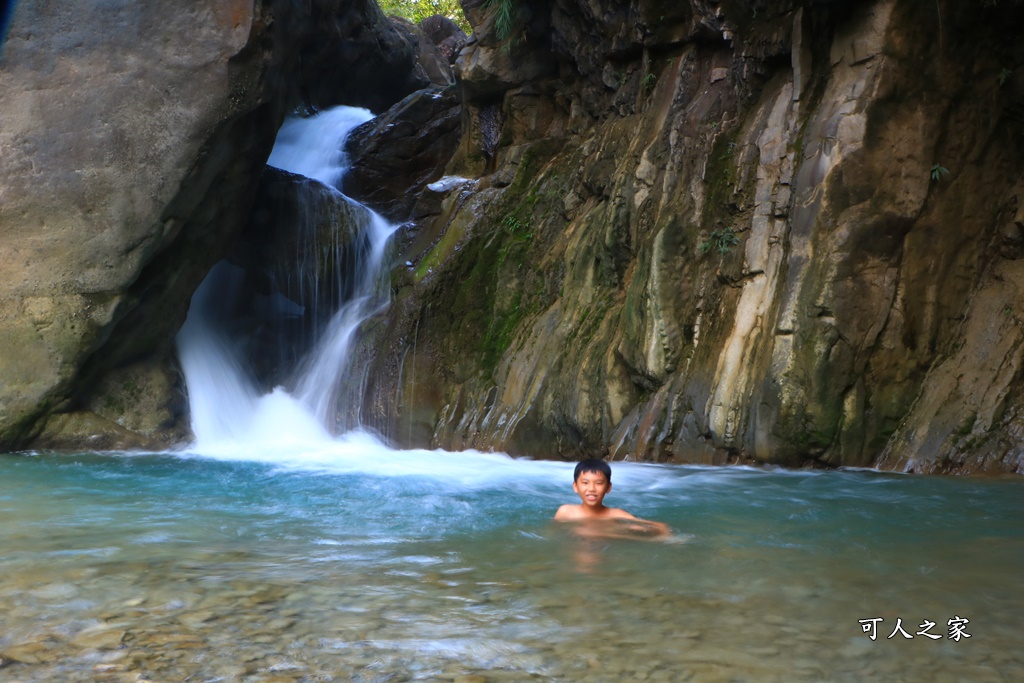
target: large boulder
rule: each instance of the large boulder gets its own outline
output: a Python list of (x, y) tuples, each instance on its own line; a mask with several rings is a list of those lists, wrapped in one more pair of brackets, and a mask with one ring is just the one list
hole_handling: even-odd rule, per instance
[(257, 381), (267, 389), (287, 383), (299, 359), (308, 352), (314, 340), (356, 285), (358, 256), (365, 249), (369, 212), (334, 189), (315, 180), (268, 166), (260, 179), (258, 197), (240, 238), (226, 259), (239, 269), (238, 284), (232, 288), (230, 304), (222, 306), (221, 319), (245, 354)]
[(455, 22), (448, 18), (441, 15), (434, 15), (423, 19), (418, 25), (420, 29), (429, 41), (437, 47), (443, 57), (449, 64), (453, 64), (458, 54), (465, 45), (468, 37)]
[(415, 92), (384, 113), (354, 130), (346, 143), (346, 151), (351, 161), (351, 166), (343, 181), (343, 189), (346, 194), (366, 204), (393, 222), (402, 222), (409, 218), (421, 192), (427, 184), (439, 178), (458, 145), (462, 123), (459, 93), (454, 87), (440, 89), (428, 89)]
[(0, 445), (22, 443), (39, 414), (66, 404), (75, 393), (80, 367), (112, 338), (115, 327), (147, 304), (156, 315), (141, 315), (133, 329), (143, 338), (120, 338), (121, 361), (171, 335), (184, 316), (188, 291), (197, 285), (209, 263), (202, 255), (222, 250), (231, 233), (203, 233), (217, 219), (242, 207), (272, 141), (275, 122), (260, 107), (262, 92), (258, 85), (268, 54), (260, 44), (266, 21), (266, 4), (245, 1), (177, 4), (99, 3), (92, 0), (71, 0), (62, 4), (19, 3), (15, 9), (0, 67), (0, 259), (4, 264), (0, 293)]
[(386, 18), (374, 0), (316, 0), (308, 3), (282, 3), (276, 14), (280, 17), (279, 36), (291, 46), (281, 88), (289, 90), (288, 100), (303, 102), (316, 109), (338, 105), (361, 106), (379, 114), (413, 91), (436, 84), (445, 79), (444, 71), (437, 68), (440, 56), (418, 28), (408, 22)]

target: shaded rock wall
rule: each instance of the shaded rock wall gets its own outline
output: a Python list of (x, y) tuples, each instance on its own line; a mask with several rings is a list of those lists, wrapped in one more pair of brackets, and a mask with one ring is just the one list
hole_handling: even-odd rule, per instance
[(421, 32), (404, 20), (386, 18), (374, 0), (314, 0), (307, 2), (278, 2), (275, 17), (275, 29), (281, 49), (280, 82), (276, 84), (277, 94), (292, 104), (302, 102), (312, 108), (320, 109), (338, 105), (360, 106), (379, 114), (409, 94), (445, 79), (445, 75), (432, 61), (429, 49)]
[(448, 172), (473, 179), (451, 190), (418, 244), (406, 246), (412, 266), (395, 279), (399, 291), (367, 401), (377, 427), (404, 443), (499, 449), (536, 456), (570, 457), (593, 453), (646, 460), (883, 466), (918, 471), (1017, 471), (1022, 462), (1020, 280), (1022, 132), (1021, 45), (1005, 28), (1023, 19), (1020, 3), (787, 2), (559, 2), (521, 2), (510, 38), (498, 40), (486, 8), (468, 1), (467, 14), (478, 29), (457, 61), (465, 99), (465, 136)]
[(312, 179), (267, 166), (260, 181), (258, 197), (238, 242), (226, 259), (239, 270), (239, 281), (232, 291), (230, 305), (223, 306), (220, 317), (229, 336), (237, 344), (257, 382), (267, 391), (292, 381), (291, 373), (322, 333), (336, 311), (350, 297), (358, 278), (357, 264), (366, 248), (367, 235), (363, 234), (368, 212), (345, 198), (340, 192)]

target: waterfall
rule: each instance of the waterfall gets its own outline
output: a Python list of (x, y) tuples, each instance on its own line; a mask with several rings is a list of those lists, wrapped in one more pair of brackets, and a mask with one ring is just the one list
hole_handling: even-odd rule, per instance
[[(261, 392), (244, 356), (243, 344), (232, 336), (231, 323), (238, 310), (255, 308), (250, 301), (258, 296), (245, 289), (243, 269), (225, 262), (218, 264), (195, 293), (185, 325), (176, 339), (186, 383), (197, 450), (222, 454), (254, 446), (268, 448), (325, 443), (337, 426), (339, 387), (349, 380), (350, 357), (358, 329), (366, 319), (383, 309), (388, 303), (388, 274), (385, 264), (389, 239), (397, 227), (366, 207), (338, 193), (339, 197), (353, 206), (352, 217), (358, 224), (345, 248), (351, 251), (347, 258), (327, 255), (321, 260), (341, 268), (346, 263), (353, 272), (338, 274), (347, 286), (338, 285), (340, 305), (322, 328), (307, 354), (292, 371), (289, 391), (279, 385), (269, 392)], [(310, 118), (289, 118), (281, 128), (267, 165), (314, 179), (337, 189), (348, 165), (342, 148), (350, 130), (373, 117), (368, 110), (339, 106)], [(312, 319), (318, 293), (309, 306), (279, 296), (270, 309), (286, 315), (308, 314)], [(358, 428), (357, 424), (342, 423), (342, 429)]]
[(193, 296), (188, 317), (178, 336), (179, 358), (187, 381), (193, 432), (210, 440), (239, 440), (245, 438), (249, 427), (248, 418), (254, 413), (258, 398), (254, 383), (241, 363), (230, 339), (224, 330), (217, 327), (217, 321), (225, 317), (228, 302), (233, 300), (240, 281), (238, 271), (224, 264), (217, 264)]
[(360, 249), (359, 270), (356, 274), (355, 286), (350, 297), (328, 323), (326, 330), (303, 366), (295, 393), (322, 423), (328, 423), (336, 413), (337, 386), (347, 377), (352, 342), (360, 324), (388, 303), (388, 274), (382, 266), (388, 242), (396, 227), (377, 214), (370, 211), (369, 221), (363, 233), (366, 237)]
[(338, 187), (348, 167), (348, 159), (344, 152), (344, 142), (351, 130), (374, 117), (368, 109), (342, 106), (326, 110), (312, 117), (289, 117), (281, 126), (267, 164), (285, 170), (317, 180), (328, 186)]

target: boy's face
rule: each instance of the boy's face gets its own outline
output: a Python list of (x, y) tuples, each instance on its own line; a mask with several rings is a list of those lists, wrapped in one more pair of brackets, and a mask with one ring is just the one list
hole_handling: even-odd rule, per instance
[(601, 472), (582, 472), (573, 484), (573, 489), (580, 497), (583, 505), (589, 508), (601, 508), (603, 504), (603, 500), (605, 496), (611, 489), (611, 483)]

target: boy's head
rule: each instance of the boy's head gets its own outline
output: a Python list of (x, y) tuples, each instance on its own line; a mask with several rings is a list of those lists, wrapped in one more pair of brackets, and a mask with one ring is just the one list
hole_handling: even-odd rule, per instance
[(592, 458), (580, 461), (576, 466), (574, 472), (574, 482), (578, 481), (581, 474), (586, 473), (598, 473), (603, 474), (606, 480), (610, 483), (611, 479), (611, 468), (605, 461)]
[(611, 470), (608, 464), (600, 460), (594, 459), (587, 459), (577, 464), (574, 473), (573, 489), (580, 497), (582, 504), (586, 507), (596, 512), (603, 508), (603, 500), (605, 496), (611, 489)]

